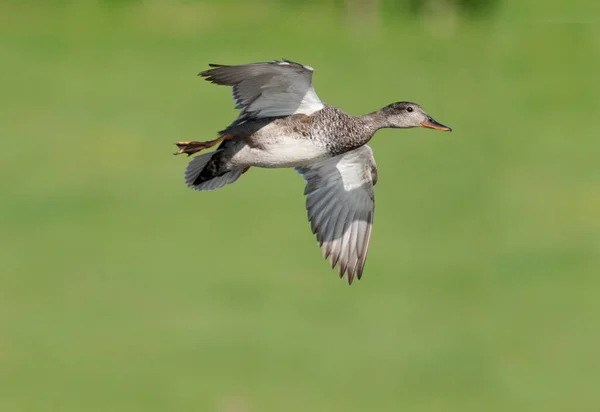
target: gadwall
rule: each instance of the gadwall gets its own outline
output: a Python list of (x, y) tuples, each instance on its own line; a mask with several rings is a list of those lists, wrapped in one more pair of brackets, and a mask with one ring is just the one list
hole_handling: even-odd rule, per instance
[(374, 213), (374, 186), (377, 181), (377, 170), (372, 150), (367, 144), (378, 129), (423, 127), (446, 131), (452, 129), (435, 121), (416, 103), (406, 102), (393, 103), (375, 112), (360, 116), (351, 116), (337, 108), (323, 103), (315, 93), (312, 83), (313, 68), (284, 59), (283, 60), (230, 66), (211, 64), (212, 68), (198, 74), (210, 82), (231, 87), (235, 108), (241, 110), (236, 119), (213, 140), (202, 142), (178, 142), (179, 151), (175, 154), (193, 154), (207, 148), (220, 144), (216, 151), (197, 156), (191, 160), (185, 171), (185, 183), (189, 188), (200, 191), (214, 190), (234, 182), (251, 167), (276, 168), (294, 168), (306, 181), (305, 192), (308, 217), (325, 259), (329, 258), (332, 269), (337, 265), (340, 278), (346, 274), (348, 283), (352, 283), (354, 277), (361, 279), (369, 245)]

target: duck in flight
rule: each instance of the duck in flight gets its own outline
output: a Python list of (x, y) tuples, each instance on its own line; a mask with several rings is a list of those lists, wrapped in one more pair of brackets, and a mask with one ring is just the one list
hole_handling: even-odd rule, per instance
[(218, 144), (217, 150), (194, 157), (186, 167), (184, 175), (187, 187), (200, 191), (214, 190), (234, 182), (251, 167), (276, 168), (292, 168), (304, 178), (307, 211), (312, 231), (316, 236), (324, 258), (329, 259), (332, 269), (337, 265), (340, 278), (346, 275), (349, 284), (356, 278), (361, 279), (368, 251), (374, 215), (374, 186), (377, 181), (377, 170), (372, 150), (367, 144), (378, 129), (385, 128), (407, 128), (422, 127), (446, 131), (452, 129), (435, 121), (418, 104), (409, 102), (396, 102), (372, 113), (360, 116), (352, 116), (335, 107), (322, 103), (312, 87), (312, 67), (285, 60), (228, 66), (211, 64), (211, 68), (198, 74), (210, 82), (231, 87), (235, 108), (241, 110), (236, 119), (213, 140), (203, 142), (193, 141), (175, 143), (180, 148), (175, 154), (191, 155)]

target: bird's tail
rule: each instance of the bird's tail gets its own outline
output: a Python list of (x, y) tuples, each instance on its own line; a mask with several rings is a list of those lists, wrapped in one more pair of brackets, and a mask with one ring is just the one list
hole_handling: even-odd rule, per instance
[(207, 153), (194, 157), (189, 163), (185, 170), (185, 183), (188, 188), (199, 191), (207, 191), (219, 189), (225, 185), (235, 182), (248, 168), (238, 168), (231, 170), (221, 170), (219, 163), (212, 157), (220, 151)]

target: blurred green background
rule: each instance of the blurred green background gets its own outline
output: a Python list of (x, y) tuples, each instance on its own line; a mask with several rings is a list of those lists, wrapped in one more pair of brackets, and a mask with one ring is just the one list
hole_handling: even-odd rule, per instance
[[(330, 2), (66, 1), (3, 1), (0, 10), (0, 411), (205, 411), (228, 412), (299, 411), (600, 411), (600, 146), (597, 123), (600, 98), (600, 3), (594, 0), (512, 0), (475, 10), (440, 0), (415, 9), (413, 2), (355, 0)], [(210, 63), (234, 64), (283, 58), (314, 66), (314, 84), (320, 98), (353, 114), (370, 112), (399, 99), (419, 102), (435, 119), (454, 127), (451, 134), (422, 130), (383, 130), (371, 142), (379, 168), (374, 232), (363, 280), (348, 287), (324, 262), (306, 219), (302, 179), (290, 170), (252, 169), (235, 184), (210, 194), (186, 190), (182, 175), (188, 158), (172, 156), (176, 140), (209, 140), (236, 115), (228, 89), (208, 84), (195, 76)]]

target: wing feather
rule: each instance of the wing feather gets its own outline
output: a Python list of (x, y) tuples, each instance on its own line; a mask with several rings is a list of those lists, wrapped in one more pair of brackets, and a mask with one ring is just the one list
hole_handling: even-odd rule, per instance
[(305, 192), (308, 215), (313, 233), (315, 233), (324, 258), (329, 258), (332, 269), (337, 265), (340, 277), (346, 275), (348, 282), (352, 283), (354, 277), (361, 278), (369, 246), (374, 210), (374, 192), (373, 187), (376, 176), (376, 167), (371, 148), (366, 145), (352, 151), (311, 165), (294, 169), (306, 180)]
[(211, 69), (201, 72), (200, 76), (213, 83), (232, 87), (232, 96), (236, 109), (240, 110), (240, 114), (229, 127), (234, 127), (246, 121), (259, 118), (283, 116), (294, 114), (311, 114), (325, 106), (315, 93), (312, 83), (313, 68), (286, 60), (228, 66), (211, 64)]

